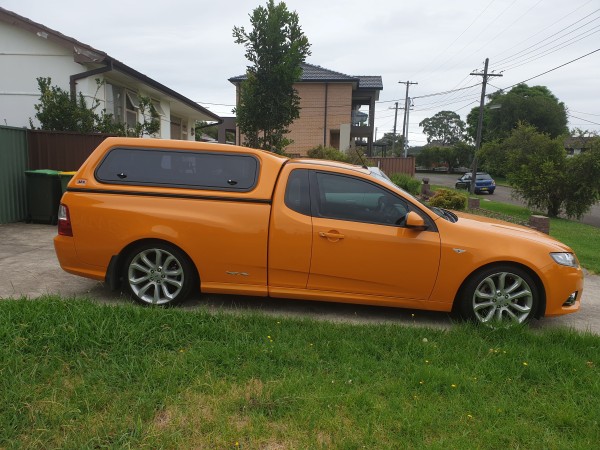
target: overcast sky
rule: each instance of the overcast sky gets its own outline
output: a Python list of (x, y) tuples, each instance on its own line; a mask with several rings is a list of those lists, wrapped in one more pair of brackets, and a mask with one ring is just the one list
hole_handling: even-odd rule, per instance
[[(485, 58), (490, 58), (490, 69), (504, 76), (491, 78), (488, 92), (511, 86), (600, 49), (600, 0), (429, 0), (425, 1), (393, 0), (287, 0), (288, 8), (298, 12), (303, 29), (311, 44), (311, 54), (307, 62), (350, 75), (382, 75), (384, 88), (376, 107), (377, 137), (392, 131), (394, 120), (393, 101), (404, 102), (405, 86), (398, 81), (413, 81), (408, 95), (415, 100), (410, 115), (410, 145), (421, 145), (427, 141), (417, 123), (441, 110), (456, 111), (465, 120), (470, 109), (479, 103), (480, 85), (436, 97), (428, 95), (480, 84), (482, 77), (470, 76), (471, 71), (482, 71)], [(108, 0), (89, 2), (66, 0), (2, 0), (3, 7), (98, 49), (223, 116), (230, 115), (235, 99), (235, 88), (227, 79), (245, 72), (244, 48), (232, 40), (233, 25), (249, 27), (249, 14), (256, 6), (266, 4), (266, 0), (196, 0), (146, 1)], [(600, 131), (600, 50), (528, 82), (547, 86), (570, 110), (570, 127)], [(398, 112), (398, 133), (402, 132), (402, 111)]]

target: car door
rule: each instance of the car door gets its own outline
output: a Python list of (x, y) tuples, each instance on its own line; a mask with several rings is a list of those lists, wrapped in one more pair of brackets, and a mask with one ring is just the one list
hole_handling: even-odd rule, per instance
[[(440, 239), (432, 221), (407, 200), (377, 184), (364, 178), (322, 171), (312, 171), (310, 180), (312, 204), (313, 226), (312, 250), (308, 289), (315, 290), (421, 300), (429, 298), (437, 276), (440, 258)], [(404, 226), (405, 216), (410, 211), (414, 211), (423, 216), (431, 225), (427, 231), (411, 229)]]

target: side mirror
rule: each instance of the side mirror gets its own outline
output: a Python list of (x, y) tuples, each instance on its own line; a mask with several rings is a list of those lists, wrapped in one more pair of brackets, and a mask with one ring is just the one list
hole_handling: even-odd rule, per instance
[(423, 218), (418, 214), (412, 211), (408, 212), (406, 220), (406, 228), (422, 231), (428, 228)]

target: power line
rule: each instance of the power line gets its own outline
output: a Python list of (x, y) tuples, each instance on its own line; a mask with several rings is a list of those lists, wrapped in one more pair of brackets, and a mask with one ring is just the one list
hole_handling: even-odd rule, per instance
[[(457, 52), (451, 55), (441, 64), (432, 72), (436, 71), (452, 60), (456, 60), (455, 64), (445, 68), (446, 70), (450, 70), (458, 66), (464, 62), (464, 58), (460, 60), (457, 60), (456, 55), (461, 54), (466, 48), (470, 46), (477, 41), (480, 36), (488, 31), (492, 25), (510, 9), (515, 4), (517, 0), (513, 0), (513, 2), (511, 3), (482, 28), (480, 32), (474, 37)], [(470, 56), (474, 53), (470, 53), (469, 57)]]
[(477, 54), (489, 45), (488, 42), (493, 42), (499, 37), (507, 32), (513, 25), (524, 17), (532, 10), (540, 4), (543, 0), (539, 0), (538, 2), (529, 8), (526, 12), (522, 14), (515, 20), (509, 25), (503, 29), (477, 50), (472, 53)]
[[(458, 37), (453, 40), (448, 46), (435, 57), (431, 62), (437, 61), (439, 57), (447, 53), (448, 49), (450, 49), (466, 32), (470, 29), (472, 25), (476, 23), (479, 18), (485, 13), (494, 2), (496, 0), (491, 0), (488, 4), (473, 20), (458, 36)], [(417, 75), (423, 72), (423, 69), (410, 77), (415, 79)]]
[(522, 81), (519, 82), (507, 87), (502, 89), (502, 90), (506, 90), (518, 85), (539, 77), (546, 74), (577, 61), (593, 54), (599, 51), (600, 51), (600, 48), (579, 57), (572, 60), (566, 63), (560, 65), (549, 70)]
[(579, 20), (569, 25), (558, 32), (541, 40), (530, 46), (510, 56), (501, 59), (495, 62), (496, 65), (501, 65), (510, 63), (512, 61), (521, 58), (517, 55), (523, 54), (526, 55), (534, 52), (540, 49), (532, 50), (528, 52), (526, 51), (537, 47), (544, 42), (550, 39), (553, 39), (548, 43), (540, 47), (542, 48), (573, 33), (582, 28), (599, 19), (597, 18), (592, 20), (570, 31), (562, 36), (559, 36), (562, 34), (569, 28), (584, 20), (599, 11), (600, 9), (598, 9)]
[(531, 35), (522, 41), (508, 48), (501, 52), (495, 56), (499, 56), (506, 53), (522, 44), (539, 35), (548, 29), (557, 24), (567, 19), (567, 18), (586, 6), (593, 1), (598, 1), (596, 0), (588, 0), (588, 1), (560, 19), (552, 23), (546, 27)]
[(518, 60), (514, 60), (514, 64), (508, 66), (503, 69), (503, 71), (511, 70), (539, 59), (550, 54), (560, 50), (584, 39), (596, 33), (600, 32), (600, 24), (590, 30), (588, 30), (581, 34), (570, 39), (555, 46), (545, 50), (540, 54), (534, 56), (524, 61), (516, 62)]
[(478, 83), (476, 84), (465, 87), (457, 89), (449, 90), (430, 94), (413, 97), (413, 99), (427, 98), (429, 97), (441, 95), (446, 95), (450, 93), (460, 91), (481, 85)]
[(234, 107), (237, 105), (223, 104), (219, 103), (215, 103), (203, 102), (197, 101), (196, 103), (203, 105), (210, 105), (221, 106)]
[(567, 115), (570, 117), (572, 117), (579, 120), (583, 120), (585, 122), (592, 123), (590, 124), (600, 125), (600, 123), (595, 122), (585, 119), (569, 114)]
[(580, 114), (594, 116), (600, 117), (600, 114), (588, 113), (579, 111), (571, 110), (574, 112)]

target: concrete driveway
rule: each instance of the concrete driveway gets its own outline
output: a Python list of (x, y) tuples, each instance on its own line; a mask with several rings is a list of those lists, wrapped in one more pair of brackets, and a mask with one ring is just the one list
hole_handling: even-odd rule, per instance
[[(87, 297), (103, 303), (115, 304), (130, 302), (127, 296), (110, 290), (101, 283), (68, 274), (61, 269), (55, 255), (52, 240), (56, 233), (56, 226), (17, 223), (0, 226), (0, 299), (25, 297), (34, 298), (48, 294), (56, 294), (66, 297)], [(183, 305), (182, 309), (192, 309), (203, 306), (215, 311), (238, 313), (242, 311), (258, 311), (275, 316), (306, 317), (322, 320), (362, 323), (398, 323), (411, 326), (450, 328), (453, 321), (448, 314), (395, 308), (375, 307), (319, 302), (218, 295), (205, 295), (195, 294)], [(586, 274), (582, 307), (578, 313), (554, 318), (546, 318), (532, 323), (532, 328), (567, 327), (600, 334), (600, 276)]]

